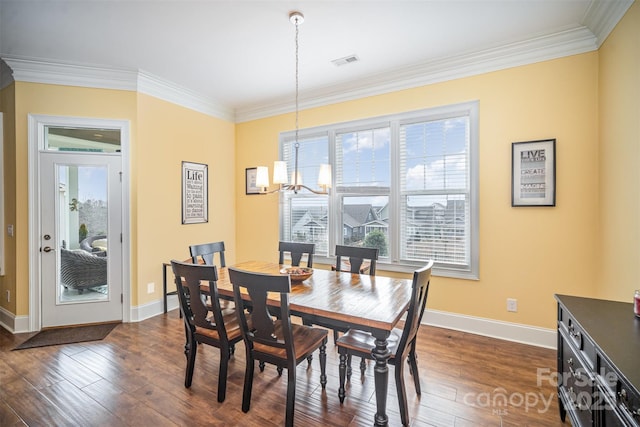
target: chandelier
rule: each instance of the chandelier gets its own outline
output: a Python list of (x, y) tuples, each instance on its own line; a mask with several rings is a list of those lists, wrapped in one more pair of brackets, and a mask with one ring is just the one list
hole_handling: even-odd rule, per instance
[(258, 166), (256, 173), (256, 185), (260, 190), (260, 194), (267, 194), (277, 192), (292, 191), (296, 194), (300, 191), (304, 189), (316, 194), (327, 194), (331, 185), (331, 164), (321, 164), (319, 169), (318, 184), (321, 190), (315, 190), (302, 184), (302, 175), (299, 171), (298, 167), (299, 141), (299, 33), (299, 25), (304, 22), (304, 17), (302, 13), (297, 11), (292, 11), (289, 15), (289, 21), (295, 25), (295, 139), (294, 146), (295, 150), (294, 159), (294, 170), (291, 176), (291, 184), (289, 184), (287, 169), (287, 163), (284, 161), (274, 161), (273, 183), (280, 186), (274, 190), (269, 191), (269, 174), (268, 167), (264, 166)]

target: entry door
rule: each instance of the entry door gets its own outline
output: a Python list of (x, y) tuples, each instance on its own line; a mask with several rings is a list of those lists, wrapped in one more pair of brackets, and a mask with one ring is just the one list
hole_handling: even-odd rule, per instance
[(121, 156), (116, 154), (89, 154), (40, 152), (40, 215), (41, 299), (42, 327), (92, 323), (122, 320), (122, 246), (121, 242), (122, 216)]

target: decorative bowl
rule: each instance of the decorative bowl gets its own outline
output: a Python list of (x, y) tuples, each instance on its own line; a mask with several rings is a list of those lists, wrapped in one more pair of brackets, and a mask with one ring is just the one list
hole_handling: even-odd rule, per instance
[(305, 280), (309, 278), (313, 273), (313, 269), (305, 267), (287, 267), (289, 268), (284, 268), (280, 270), (280, 274), (288, 274), (292, 282), (300, 282)]

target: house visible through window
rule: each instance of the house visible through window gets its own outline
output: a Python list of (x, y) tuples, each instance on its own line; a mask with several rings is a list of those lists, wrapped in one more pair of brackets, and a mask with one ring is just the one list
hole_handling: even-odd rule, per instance
[[(380, 248), (379, 268), (397, 271), (411, 271), (429, 259), (435, 259), (434, 274), (468, 278), (478, 278), (478, 219), (477, 184), (478, 102), (466, 103), (299, 131), (299, 170), (306, 185), (315, 187), (320, 163), (333, 164), (333, 187), (329, 196), (316, 195), (305, 191), (281, 194), (280, 233), (282, 240), (316, 243), (316, 258), (320, 263), (325, 256), (330, 263), (336, 244)], [(290, 132), (281, 135), (281, 158), (287, 162), (290, 174), (294, 168), (294, 134)]]

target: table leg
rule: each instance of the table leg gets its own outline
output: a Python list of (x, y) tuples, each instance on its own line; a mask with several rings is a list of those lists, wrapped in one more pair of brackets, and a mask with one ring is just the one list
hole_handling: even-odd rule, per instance
[(376, 398), (377, 412), (376, 411), (374, 426), (388, 426), (388, 417), (386, 413), (386, 409), (388, 385), (388, 360), (390, 356), (387, 346), (388, 331), (383, 333), (373, 333), (376, 338), (375, 343), (376, 347), (372, 350), (372, 355), (375, 360), (375, 365), (374, 369)]
[(171, 264), (163, 263), (163, 301), (164, 313), (167, 313), (167, 266)]

